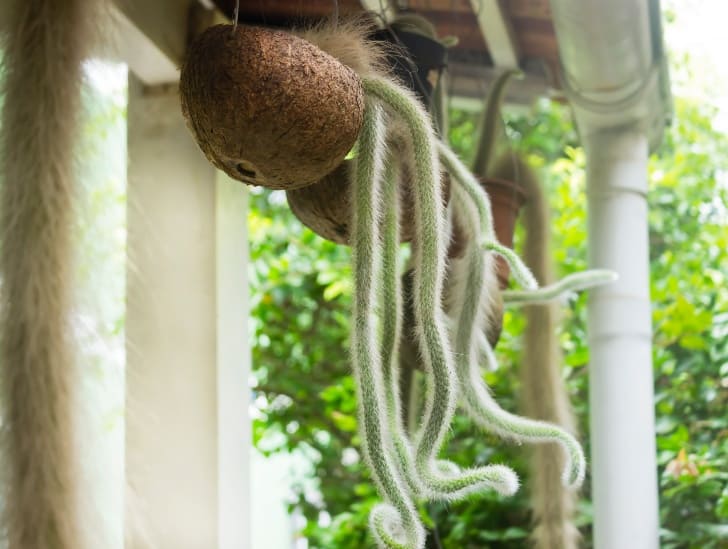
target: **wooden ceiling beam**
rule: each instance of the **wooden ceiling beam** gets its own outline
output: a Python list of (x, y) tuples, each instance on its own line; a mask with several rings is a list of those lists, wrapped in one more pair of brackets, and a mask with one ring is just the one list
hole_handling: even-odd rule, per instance
[[(131, 71), (146, 85), (151, 86), (178, 82), (179, 77), (179, 69), (183, 61), (190, 32), (217, 23), (227, 21), (219, 11), (206, 9), (199, 0), (112, 0), (110, 13), (115, 48), (114, 57), (126, 63)], [(192, 27), (190, 17), (194, 19)]]
[[(360, 12), (363, 8), (358, 0), (241, 0), (240, 9), (240, 21), (251, 20), (258, 22), (269, 18), (274, 20), (295, 22), (332, 17), (338, 5), (339, 16), (344, 16)], [(220, 10), (231, 18), (235, 4), (235, 0), (215, 0), (215, 3)]]
[[(483, 100), (500, 71), (494, 68), (470, 63), (452, 62), (450, 68), (450, 78), (448, 84), (448, 91), (452, 100), (460, 106), (469, 105), (475, 110), (482, 109)], [(531, 105), (536, 98), (541, 97), (547, 94), (554, 97), (554, 91), (549, 75), (538, 67), (526, 67), (524, 79), (512, 81), (509, 87), (504, 101), (509, 105), (526, 106)]]
[(407, 4), (408, 8), (417, 12), (421, 11), (425, 11), (445, 13), (472, 13), (472, 8), (470, 0), (409, 0)]
[(170, 83), (178, 78), (177, 64), (160, 50), (155, 43), (136, 26), (130, 20), (124, 13), (112, 7), (111, 12), (111, 20), (115, 37), (115, 43), (110, 54), (111, 59), (127, 64), (130, 71), (136, 75), (144, 84), (152, 86)]
[(155, 85), (178, 80), (178, 68), (182, 62), (186, 46), (188, 17), (191, 0), (159, 0), (152, 2), (145, 0), (112, 0), (111, 5), (111, 17), (117, 48), (117, 54), (146, 85)]
[(502, 68), (518, 68), (520, 55), (514, 31), (508, 16), (499, 0), (470, 0), (473, 10), (477, 17), (479, 26), (489, 50), (492, 59), (496, 66)]

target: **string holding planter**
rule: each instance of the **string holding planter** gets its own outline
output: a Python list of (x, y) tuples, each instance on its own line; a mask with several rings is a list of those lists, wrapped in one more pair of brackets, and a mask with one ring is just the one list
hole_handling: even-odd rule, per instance
[[(367, 31), (355, 23), (305, 32), (306, 40), (285, 32), (242, 26), (218, 26), (210, 28), (192, 44), (181, 74), (182, 110), (199, 145), (213, 164), (244, 183), (289, 190), (289, 198), (324, 184), (326, 191), (309, 195), (308, 201), (323, 201), (313, 216), (336, 210), (331, 239), (352, 245), (354, 290), (351, 355), (356, 385), (363, 452), (383, 501), (371, 510), (371, 531), (380, 548), (423, 549), (426, 532), (416, 509), (417, 502), (438, 500), (453, 501), (489, 488), (509, 496), (519, 488), (515, 472), (500, 463), (467, 469), (440, 458), (458, 401), (487, 429), (522, 441), (556, 441), (564, 446), (568, 459), (563, 482), (576, 488), (584, 478), (585, 460), (579, 444), (559, 427), (514, 416), (500, 409), (480, 377), (480, 344), (475, 334), (482, 329), (482, 303), (489, 298), (484, 280), (493, 277), (494, 255), (503, 256), (518, 283), (530, 292), (538, 286), (519, 258), (496, 239), (488, 196), (455, 154), (437, 139), (430, 117), (415, 96), (381, 67), (382, 49), (367, 38)], [(403, 327), (398, 249), (403, 237), (403, 215), (413, 218), (407, 239), (412, 240), (414, 334), (428, 385), (421, 423), (413, 434), (402, 425), (399, 391), (398, 335)], [(464, 258), (468, 274), (451, 289), (456, 307), (445, 310), (442, 300), (450, 239), (443, 169), (450, 175), (453, 212), (468, 235)], [(356, 142), (354, 159), (344, 161)]]

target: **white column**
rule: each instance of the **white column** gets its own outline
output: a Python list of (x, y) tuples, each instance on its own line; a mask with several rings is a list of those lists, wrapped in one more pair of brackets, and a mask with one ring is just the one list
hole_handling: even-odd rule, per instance
[(618, 282), (590, 292), (588, 323), (590, 353), (591, 467), (595, 520), (594, 526), (595, 548), (600, 549), (658, 549), (658, 497), (651, 346), (651, 310), (649, 290), (649, 263), (647, 205), (646, 201), (648, 145), (646, 136), (640, 131), (622, 128), (586, 136), (590, 267), (612, 269), (620, 275)]
[(219, 175), (195, 145), (181, 117), (178, 94), (174, 86), (146, 88), (134, 77), (130, 77), (128, 117), (128, 237), (126, 423), (127, 508), (126, 549), (248, 549), (249, 523), (248, 478), (250, 435), (248, 416), (247, 277), (246, 193), (244, 186)]

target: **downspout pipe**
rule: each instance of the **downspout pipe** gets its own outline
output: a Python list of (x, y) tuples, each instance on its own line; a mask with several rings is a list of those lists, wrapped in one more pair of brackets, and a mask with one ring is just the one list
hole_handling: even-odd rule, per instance
[(657, 549), (659, 545), (658, 493), (652, 363), (652, 342), (647, 209), (647, 164), (649, 152), (658, 146), (671, 113), (669, 79), (663, 51), (659, 0), (550, 0), (562, 64), (562, 77), (586, 152), (590, 267), (612, 269), (620, 275), (618, 282), (592, 292), (589, 300), (591, 475), (594, 516), (594, 545), (596, 549)]

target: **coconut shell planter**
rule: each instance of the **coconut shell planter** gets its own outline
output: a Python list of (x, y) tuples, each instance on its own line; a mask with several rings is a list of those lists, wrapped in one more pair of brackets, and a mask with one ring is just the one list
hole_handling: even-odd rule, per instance
[(183, 112), (200, 147), (211, 162), (230, 176), (245, 183), (276, 189), (294, 189), (317, 182), (338, 166), (356, 142), (363, 121), (364, 101), (361, 81), (353, 71), (305, 40), (286, 32), (241, 26), (233, 32), (229, 25), (217, 25), (206, 30), (191, 46), (181, 72), (180, 90)]
[[(349, 229), (352, 218), (351, 175), (353, 161), (345, 160), (330, 174), (312, 185), (286, 191), (286, 196), (290, 209), (301, 222), (321, 237), (339, 244), (350, 244)], [(411, 180), (404, 168), (399, 187), (400, 215), (400, 242), (411, 242), (414, 235), (414, 225), (412, 221), (414, 216)], [(441, 180), (443, 205), (447, 206), (450, 194), (449, 178), (445, 177)]]
[[(194, 137), (209, 161), (232, 177), (248, 184), (287, 190), (293, 211), (322, 236), (351, 245), (354, 281), (351, 356), (357, 390), (362, 448), (382, 501), (371, 510), (370, 530), (379, 548), (424, 549), (426, 535), (416, 504), (431, 501), (456, 501), (487, 489), (510, 495), (519, 487), (515, 471), (499, 463), (464, 469), (440, 456), (458, 404), (484, 430), (521, 442), (556, 441), (564, 450), (564, 484), (576, 487), (581, 483), (586, 465), (579, 442), (560, 427), (512, 415), (500, 408), (482, 378), (481, 365), (496, 359), (484, 335), (493, 307), (492, 291), (496, 291), (495, 255), (503, 256), (527, 297), (542, 291), (518, 257), (497, 239), (489, 197), (473, 174), (448, 147), (437, 139), (431, 119), (415, 95), (378, 64), (350, 61), (385, 57), (360, 26), (342, 24), (307, 32), (308, 41), (287, 32), (243, 26), (213, 26), (192, 43), (182, 70), (180, 86), (182, 110)], [(403, 333), (409, 334), (427, 384), (416, 438), (402, 424), (398, 357)], [(403, 297), (399, 245), (412, 239), (411, 278), (411, 326), (402, 326)], [(465, 234), (458, 257), (448, 261), (450, 214)], [(327, 53), (315, 45), (319, 32), (331, 47)], [(453, 278), (444, 300), (446, 275)], [(356, 144), (354, 160), (344, 160)]]

